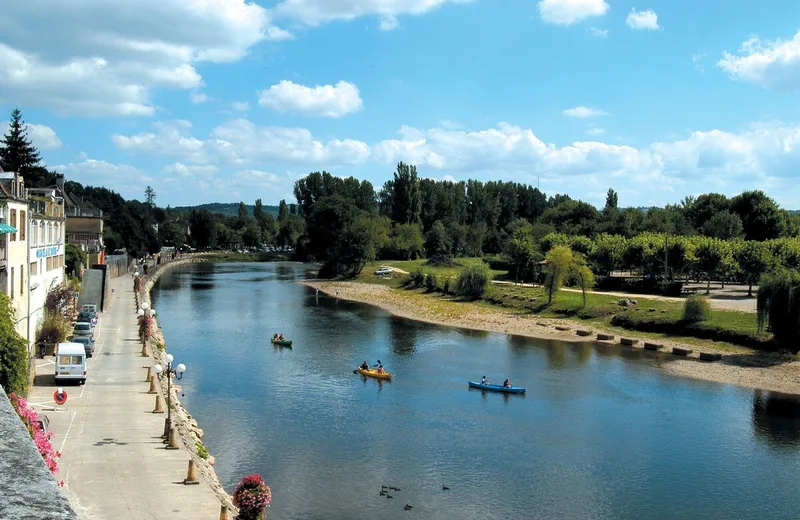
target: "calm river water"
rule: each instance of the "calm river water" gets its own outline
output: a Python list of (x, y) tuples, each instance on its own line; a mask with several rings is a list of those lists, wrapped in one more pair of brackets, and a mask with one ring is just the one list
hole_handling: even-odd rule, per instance
[[(660, 361), (653, 354), (606, 345), (568, 344), (440, 327), (396, 318), (374, 307), (332, 299), (295, 283), (306, 276), (307, 268), (296, 263), (264, 264), (195, 264), (168, 270), (155, 287), (154, 300), (171, 354), (189, 368), (182, 381), (185, 403), (205, 431), (205, 444), (217, 460), (217, 472), (229, 492), (243, 475), (260, 472), (274, 492), (269, 520), (466, 519), (787, 519), (800, 517), (797, 477), (800, 467), (800, 404), (785, 396), (669, 376), (655, 367)], [(467, 381), (485, 375), (499, 383), (506, 377), (527, 389), (527, 396), (488, 395), (467, 388)], [(395, 376), (391, 384), (363, 378), (352, 371), (363, 359), (380, 359)], [(273, 332), (283, 332), (294, 341), (294, 349), (275, 348), (268, 342)], [(381, 483), (399, 488), (390, 500), (379, 495)]]

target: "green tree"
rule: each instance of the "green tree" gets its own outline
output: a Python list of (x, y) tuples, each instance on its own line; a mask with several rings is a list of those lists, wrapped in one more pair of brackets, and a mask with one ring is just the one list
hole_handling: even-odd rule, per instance
[(240, 201), (237, 212), (238, 219), (242, 220), (246, 220), (247, 219), (249, 215), (248, 210), (246, 204), (242, 201)]
[(595, 281), (594, 274), (587, 264), (585, 258), (579, 254), (573, 254), (573, 262), (571, 269), (578, 281), (582, 291), (582, 296), (583, 306), (586, 307), (586, 292), (594, 287)]
[(546, 266), (547, 277), (546, 275), (545, 287), (548, 297), (548, 304), (552, 303), (553, 298), (555, 294), (561, 287), (566, 277), (573, 268), (574, 262), (573, 252), (567, 246), (559, 245), (555, 245), (545, 256)]
[(397, 167), (392, 180), (386, 182), (380, 196), (383, 214), (388, 214), (393, 222), (400, 224), (415, 224), (420, 222), (422, 208), (421, 203), (420, 182), (417, 176), (416, 166), (410, 165), (400, 162)]
[(787, 223), (785, 212), (781, 211), (775, 202), (762, 191), (747, 191), (731, 199), (731, 210), (738, 215), (742, 222), (745, 239), (761, 241), (780, 237), (785, 235)]
[(425, 235), (425, 251), (428, 258), (433, 259), (442, 259), (451, 257), (451, 242), (446, 230), (441, 221), (436, 221), (431, 228)]
[(800, 275), (795, 271), (781, 269), (764, 276), (760, 279), (757, 300), (757, 319), (759, 332), (767, 327), (773, 334), (775, 340), (780, 347), (796, 353), (800, 350)]
[(706, 273), (707, 277), (707, 289), (706, 294), (710, 294), (710, 285), (712, 276), (719, 271), (726, 259), (729, 253), (726, 243), (717, 239), (703, 238), (696, 246), (694, 255), (697, 259), (697, 266), (700, 271)]
[(186, 241), (186, 227), (185, 223), (172, 220), (166, 220), (159, 225), (158, 232), (161, 243), (165, 246), (176, 247), (180, 247), (184, 245)]
[(257, 198), (254, 205), (253, 216), (256, 220), (258, 220), (263, 217), (265, 213), (263, 207), (262, 198)]
[(748, 284), (748, 297), (753, 297), (752, 288), (764, 274), (775, 267), (775, 259), (768, 245), (762, 242), (750, 241), (741, 241), (733, 244), (733, 255), (739, 266), (744, 279)]
[(490, 269), (485, 262), (471, 264), (462, 269), (456, 281), (455, 293), (460, 296), (477, 299), (483, 297), (488, 289), (492, 278)]
[(24, 176), (26, 180), (34, 174), (38, 174), (41, 169), (40, 163), (41, 159), (39, 152), (28, 137), (26, 124), (22, 119), (21, 111), (15, 108), (11, 113), (8, 131), (0, 142), (0, 167), (7, 172), (16, 172)]
[(262, 236), (260, 228), (255, 220), (251, 220), (245, 227), (243, 230), (242, 235), (243, 244), (248, 247), (257, 247), (261, 245), (262, 241)]
[(700, 231), (707, 236), (724, 240), (730, 240), (740, 238), (743, 233), (743, 226), (742, 221), (739, 216), (729, 211), (723, 211), (715, 214), (700, 227)]
[(14, 310), (7, 295), (0, 293), (0, 384), (7, 394), (14, 393), (21, 395), (26, 395), (28, 387), (27, 354), (27, 341), (17, 333), (15, 326), (16, 321)]
[(156, 192), (152, 187), (148, 185), (145, 190), (145, 201), (149, 208), (153, 208), (155, 204), (154, 204), (156, 196)]
[(88, 255), (78, 246), (74, 244), (65, 244), (65, 256), (64, 261), (66, 274), (71, 277), (75, 277), (79, 276), (82, 266), (88, 266)]
[(201, 249), (212, 247), (217, 243), (217, 237), (216, 224), (212, 213), (207, 209), (203, 208), (198, 210), (192, 210), (189, 216), (189, 227), (194, 246)]
[(418, 224), (395, 224), (392, 229), (391, 244), (395, 257), (407, 260), (411, 260), (421, 257), (424, 246), (424, 239), (421, 228)]
[(605, 207), (607, 209), (618, 209), (618, 195), (613, 189), (609, 188), (606, 198)]
[(288, 206), (285, 200), (286, 199), (282, 199), (279, 204), (278, 221), (280, 223), (284, 222), (289, 216)]

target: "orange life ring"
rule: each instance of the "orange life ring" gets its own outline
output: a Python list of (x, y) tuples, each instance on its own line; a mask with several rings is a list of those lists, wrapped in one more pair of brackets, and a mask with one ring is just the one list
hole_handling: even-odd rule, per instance
[(66, 403), (68, 396), (66, 391), (62, 391), (60, 394), (57, 390), (53, 395), (54, 401), (59, 405), (63, 405)]

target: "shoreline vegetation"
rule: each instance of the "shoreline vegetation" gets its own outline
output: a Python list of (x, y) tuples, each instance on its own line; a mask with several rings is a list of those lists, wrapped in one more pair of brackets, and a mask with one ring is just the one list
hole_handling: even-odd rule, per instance
[[(587, 342), (576, 331), (591, 331), (593, 343), (596, 333), (614, 335), (616, 340), (604, 342), (618, 344), (619, 338), (624, 337), (639, 340), (637, 345), (619, 348), (643, 348), (643, 342), (647, 341), (663, 345), (661, 352), (652, 354), (665, 362), (659, 366), (670, 374), (750, 388), (792, 394), (800, 394), (800, 364), (783, 354), (760, 351), (709, 340), (627, 330), (611, 326), (598, 319), (569, 319), (548, 313), (534, 314), (528, 310), (479, 301), (465, 301), (421, 288), (399, 288), (402, 278), (381, 279), (364, 273), (357, 279), (352, 281), (320, 280), (304, 280), (299, 283), (323, 292), (328, 295), (375, 306), (401, 317), (444, 326), (509, 334), (547, 340), (556, 340), (574, 343)], [(706, 362), (695, 359), (699, 351), (722, 355), (722, 360), (715, 362)], [(670, 354), (673, 347), (694, 350), (692, 357), (684, 358)], [(742, 320), (757, 319), (753, 313), (737, 313)], [(508, 294), (513, 302), (523, 302), (520, 288), (517, 295)], [(566, 300), (566, 293), (557, 296)]]
[[(172, 423), (190, 457), (194, 460), (196, 467), (203, 476), (205, 480), (222, 504), (226, 505), (234, 516), (237, 510), (233, 503), (231, 495), (223, 488), (215, 471), (214, 467), (216, 459), (210, 455), (202, 441), (204, 433), (196, 421), (180, 401), (179, 396), (182, 390), (180, 385), (173, 382), (171, 386), (172, 390), (170, 401), (172, 409)], [(151, 304), (151, 292), (158, 278), (168, 269), (192, 263), (215, 261), (243, 261), (241, 260), (226, 260), (229, 255), (221, 254), (205, 254), (187, 255), (187, 256), (159, 265), (147, 274), (143, 276), (144, 282), (142, 293), (142, 300)], [(155, 330), (149, 339), (148, 348), (154, 362), (166, 366), (165, 357), (167, 353), (166, 342), (157, 316)], [(167, 396), (167, 384), (165, 379), (160, 378), (159, 383), (162, 395)]]

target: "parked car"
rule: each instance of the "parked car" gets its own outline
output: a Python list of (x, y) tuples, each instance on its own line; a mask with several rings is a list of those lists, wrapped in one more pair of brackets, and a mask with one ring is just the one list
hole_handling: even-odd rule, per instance
[(77, 322), (74, 327), (73, 332), (73, 336), (78, 337), (84, 336), (89, 337), (93, 339), (93, 325), (89, 322)]
[(91, 313), (92, 317), (97, 318), (97, 305), (95, 304), (84, 304), (81, 309), (81, 312), (86, 312)]
[(78, 314), (76, 322), (88, 322), (92, 324), (94, 326), (96, 323), (96, 318), (92, 313), (83, 311)]
[(374, 272), (375, 275), (382, 276), (388, 275), (392, 274), (393, 270), (391, 268), (387, 267), (381, 267)]
[(95, 344), (92, 338), (88, 336), (76, 336), (70, 341), (74, 343), (79, 343), (83, 345), (85, 350), (86, 356), (89, 358), (93, 357), (95, 349)]

